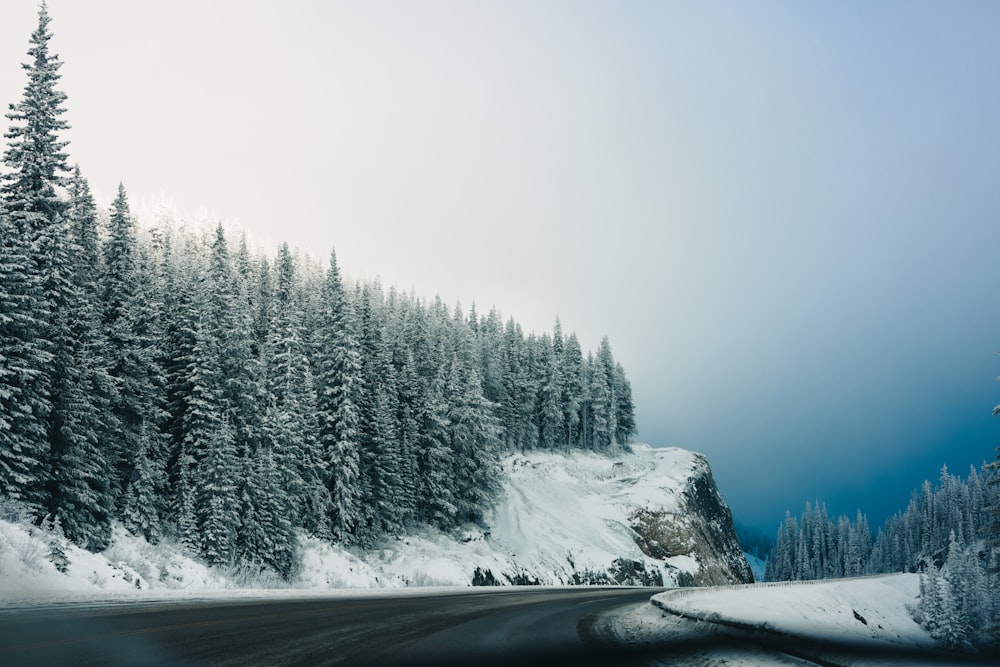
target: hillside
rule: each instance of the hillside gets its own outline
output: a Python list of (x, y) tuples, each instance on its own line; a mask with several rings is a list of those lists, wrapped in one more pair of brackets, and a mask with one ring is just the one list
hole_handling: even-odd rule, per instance
[[(729, 510), (715, 486), (707, 461), (700, 455), (680, 449), (656, 449), (637, 445), (634, 452), (613, 457), (583, 453), (562, 454), (539, 452), (507, 456), (502, 462), (502, 497), (480, 522), (449, 532), (425, 528), (402, 537), (382, 540), (373, 550), (347, 549), (301, 534), (301, 561), (290, 587), (307, 589), (526, 584), (622, 583), (629, 584), (712, 584), (750, 581), (750, 574), (735, 538)], [(205, 590), (248, 587), (289, 586), (276, 578), (263, 580), (233, 570), (206, 566), (178, 544), (166, 540), (155, 546), (117, 527), (110, 547), (99, 554), (89, 554), (50, 532), (9, 521), (0, 521), (0, 588), (10, 600), (43, 591)]]

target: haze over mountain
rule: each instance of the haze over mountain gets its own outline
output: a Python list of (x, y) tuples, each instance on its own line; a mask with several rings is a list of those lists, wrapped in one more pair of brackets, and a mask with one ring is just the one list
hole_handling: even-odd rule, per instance
[[(912, 2), (812, 4), (598, 3), (212, 3), (181, 1), (160, 6), (116, 0), (51, 0), (55, 49), (63, 56), (73, 153), (101, 201), (109, 202), (122, 178), (136, 203), (168, 196), (183, 210), (213, 209), (219, 218), (237, 219), (260, 240), (289, 241), (322, 255), (335, 245), (347, 276), (381, 275), (384, 284), (514, 314), (530, 330), (548, 330), (557, 316), (572, 323), (586, 349), (608, 334), (632, 379), (642, 440), (707, 453), (737, 517), (770, 529), (806, 499), (825, 499), (834, 513), (865, 509), (875, 525), (912, 489), (946, 463), (956, 472), (992, 456), (999, 426), (988, 416), (999, 392), (1000, 311), (992, 307), (997, 271), (1000, 152), (1000, 98), (991, 81), (1000, 53), (997, 4)], [(34, 26), (36, 4), (28, 0), (7, 3), (0, 31), (0, 100), (13, 103), (22, 92), (25, 37)]]

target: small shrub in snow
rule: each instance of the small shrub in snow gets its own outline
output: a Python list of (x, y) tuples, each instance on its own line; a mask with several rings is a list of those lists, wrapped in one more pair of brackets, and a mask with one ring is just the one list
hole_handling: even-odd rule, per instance
[(228, 568), (225, 572), (227, 578), (236, 588), (268, 589), (288, 588), (289, 584), (280, 574), (265, 565), (258, 563), (243, 562)]
[(50, 542), (49, 557), (48, 555), (49, 560), (58, 571), (64, 574), (68, 571), (70, 562), (66, 555), (65, 551), (62, 546), (56, 541)]
[(484, 570), (477, 566), (472, 581), (472, 586), (498, 586), (502, 584), (496, 579), (491, 570), (488, 569)]
[(39, 572), (43, 571), (44, 567), (44, 563), (45, 543), (36, 537), (34, 533), (36, 529), (32, 527), (26, 527), (21, 533), (21, 539), (14, 538), (11, 542), (11, 546), (18, 559), (27, 570)]
[(30, 523), (31, 517), (31, 513), (26, 506), (22, 503), (4, 496), (0, 496), (0, 520), (15, 524), (26, 525)]
[(58, 518), (47, 515), (42, 523), (41, 528), (45, 535), (48, 546), (48, 559), (59, 572), (64, 574), (68, 571), (70, 563), (69, 559), (66, 554), (67, 541), (63, 534), (60, 522)]

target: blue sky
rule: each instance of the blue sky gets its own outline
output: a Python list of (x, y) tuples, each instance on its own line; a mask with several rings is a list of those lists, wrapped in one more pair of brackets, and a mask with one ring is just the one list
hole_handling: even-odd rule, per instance
[[(677, 445), (706, 453), (737, 518), (769, 530), (807, 500), (826, 500), (832, 513), (866, 511), (877, 521), (906, 504), (910, 491), (945, 464), (961, 473), (993, 456), (1000, 428), (989, 412), (1000, 399), (1000, 315), (994, 292), (1000, 273), (1000, 86), (1000, 5), (994, 2), (229, 2), (50, 1), (54, 47), (64, 60), (63, 88), (69, 96), (70, 150), (99, 196), (110, 197), (121, 179), (138, 205), (167, 197), (179, 208), (238, 221), (266, 245), (285, 239), (322, 257), (335, 245), (345, 272), (487, 310), (492, 304), (533, 330), (548, 329), (557, 316), (592, 349), (605, 333), (632, 378), (641, 439), (657, 446)], [(0, 99), (16, 101), (25, 82), (20, 68), (37, 10), (32, 1), (9, 1), (0, 30)]]

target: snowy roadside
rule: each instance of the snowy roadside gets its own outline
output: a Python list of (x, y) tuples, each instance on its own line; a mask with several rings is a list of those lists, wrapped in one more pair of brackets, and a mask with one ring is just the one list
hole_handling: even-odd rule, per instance
[(731, 646), (730, 630), (722, 626), (668, 614), (651, 604), (647, 604), (623, 610), (604, 619), (603, 626), (599, 631), (622, 643), (656, 654), (657, 648), (665, 651), (662, 663), (653, 658), (649, 659), (652, 665), (669, 665), (673, 667), (772, 667), (809, 664), (788, 656), (776, 654), (758, 646)]
[(64, 595), (148, 598), (154, 591), (167, 598), (211, 591), (275, 589), (290, 591), (366, 590), (441, 587), (468, 587), (476, 583), (561, 585), (588, 582), (667, 583), (698, 575), (704, 564), (697, 555), (681, 553), (660, 560), (646, 555), (636, 543), (632, 517), (637, 508), (671, 517), (673, 528), (685, 536), (693, 529), (682, 499), (695, 479), (708, 468), (700, 456), (680, 449), (656, 450), (637, 444), (633, 453), (612, 457), (581, 453), (571, 455), (541, 452), (512, 455), (505, 460), (504, 492), (483, 522), (445, 533), (429, 527), (414, 527), (408, 534), (383, 540), (368, 549), (345, 547), (301, 533), (298, 537), (296, 567), (287, 581), (268, 571), (210, 566), (193, 555), (190, 548), (166, 538), (154, 545), (114, 524), (109, 548), (94, 554), (71, 544), (55, 526), (39, 527), (12, 511), (0, 518), (0, 609), (19, 600), (53, 599)]
[[(920, 665), (922, 653), (927, 655), (926, 664), (943, 664), (935, 642), (911, 617), (911, 610), (916, 606), (919, 589), (919, 575), (902, 574), (866, 578), (785, 584), (673, 589), (653, 596), (650, 604), (624, 612), (614, 620), (614, 632), (620, 639), (650, 646), (671, 646), (687, 643), (699, 647), (686, 658), (693, 664), (736, 665), (780, 664), (804, 664), (792, 657), (778, 652), (743, 647), (736, 649), (724, 647), (728, 639), (746, 640), (755, 636), (773, 638), (776, 645), (782, 642), (809, 642), (811, 647), (826, 645), (821, 656), (811, 655), (834, 664), (867, 665)], [(716, 650), (703, 648), (713, 644), (724, 646)], [(848, 653), (838, 653), (838, 647), (847, 647)]]
[[(267, 586), (275, 580), (259, 581), (239, 577), (239, 573), (209, 567), (189, 557), (179, 545), (168, 542), (153, 545), (116, 527), (112, 547), (101, 553), (90, 553), (35, 527), (0, 520), (0, 613), (25, 608), (57, 608), (67, 605), (158, 603), (177, 601), (236, 599), (281, 599), (339, 596), (408, 595), (473, 592), (480, 590), (471, 587), (457, 588), (449, 584), (406, 587), (403, 580), (385, 579), (354, 555), (325, 543), (307, 541), (299, 585)], [(338, 573), (335, 581), (328, 580), (332, 572)], [(56, 547), (60, 556), (52, 556)]]

